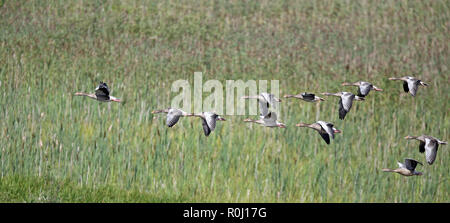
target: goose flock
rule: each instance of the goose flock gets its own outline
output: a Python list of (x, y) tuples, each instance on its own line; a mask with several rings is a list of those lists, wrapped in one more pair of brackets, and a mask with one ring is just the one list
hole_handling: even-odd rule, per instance
[[(259, 102), (260, 119), (256, 120), (247, 118), (242, 121), (259, 124), (266, 127), (277, 128), (286, 128), (286, 124), (282, 123), (277, 120), (277, 113), (271, 109), (277, 107), (281, 100), (274, 95), (265, 92), (255, 96), (243, 96), (242, 99), (255, 99)], [(224, 118), (214, 112), (188, 113), (177, 108), (166, 108), (168, 109), (154, 110), (151, 114), (166, 113), (166, 125), (170, 128), (176, 125), (181, 117), (199, 117), (202, 121), (202, 125), (205, 136), (209, 136), (215, 128), (217, 121), (226, 121)], [(358, 86), (357, 95), (345, 91), (334, 93), (323, 92), (322, 95), (339, 97), (339, 119), (343, 120), (349, 112), (354, 101), (364, 101), (371, 90), (378, 91), (384, 91), (369, 82), (360, 81), (352, 83), (342, 83), (342, 86)], [(439, 145), (445, 145), (448, 143), (431, 136), (423, 135), (419, 136), (406, 136), (405, 139), (412, 139), (420, 141), (419, 150), (420, 153), (425, 153), (425, 158), (428, 164), (432, 165), (436, 159)], [(335, 139), (335, 134), (343, 132), (333, 126), (335, 124), (328, 122), (319, 120), (312, 124), (300, 123), (296, 124), (297, 127), (304, 127), (316, 130), (326, 143), (330, 145), (330, 139)], [(398, 169), (383, 168), (382, 171), (398, 173), (404, 176), (418, 176), (424, 174), (415, 170), (418, 164), (424, 165), (417, 160), (406, 158), (403, 163), (398, 162)], [(121, 100), (110, 95), (110, 90), (106, 83), (100, 82), (96, 89), (94, 94), (79, 92), (75, 93), (75, 96), (85, 96), (103, 102), (121, 102)], [(405, 92), (409, 93), (414, 97), (417, 93), (419, 86), (427, 86), (429, 85), (414, 77), (407, 76), (398, 78), (392, 77), (388, 80), (399, 80), (403, 81), (403, 88)], [(314, 103), (326, 100), (311, 93), (304, 92), (296, 95), (285, 94), (283, 98), (295, 98)]]

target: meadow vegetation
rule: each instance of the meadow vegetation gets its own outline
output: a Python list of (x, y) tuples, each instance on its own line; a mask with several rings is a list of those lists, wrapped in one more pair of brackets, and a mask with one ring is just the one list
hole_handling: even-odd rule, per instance
[[(450, 202), (449, 183), (450, 162), (448, 146), (441, 146), (434, 165), (426, 164), (424, 155), (418, 152), (418, 142), (404, 139), (406, 135), (430, 135), (449, 142), (450, 1), (441, 0), (431, 1), (284, 1), (278, 0), (244, 1), (203, 0), (197, 1), (130, 1), (29, 1), (0, 1), (0, 202)], [(370, 93), (364, 102), (357, 102), (344, 120), (338, 120), (338, 98), (326, 97), (326, 101), (316, 104), (290, 99), (283, 100), (279, 117), (287, 129), (271, 129), (241, 122), (247, 116), (226, 116), (209, 137), (204, 137), (200, 120), (184, 118), (172, 129), (165, 127), (165, 116), (151, 114), (151, 110), (169, 107), (172, 99), (171, 84), (180, 79), (192, 80), (195, 71), (202, 72), (204, 80), (280, 80), (280, 95), (306, 92), (356, 91), (356, 87), (343, 87), (340, 83), (368, 80), (385, 91)], [(313, 123), (317, 120), (330, 121), (342, 132), (327, 146), (314, 130), (294, 127), (299, 122)], [(124, 99), (124, 103), (103, 103), (73, 95), (76, 91), (92, 92), (100, 80), (107, 82), (114, 96)], [(381, 172), (381, 168), (394, 168), (407, 157), (422, 161), (425, 165), (416, 168), (425, 174), (419, 178)], [(389, 81), (388, 76), (418, 76), (429, 87), (420, 87), (416, 98), (404, 93), (401, 82)]]

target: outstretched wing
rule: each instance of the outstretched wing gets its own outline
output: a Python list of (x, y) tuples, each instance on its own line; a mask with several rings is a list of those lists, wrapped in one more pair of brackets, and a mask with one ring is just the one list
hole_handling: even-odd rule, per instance
[(346, 116), (347, 112), (344, 108), (342, 100), (342, 97), (339, 101), (339, 119), (344, 120), (345, 116)]
[(260, 116), (266, 116), (269, 112), (269, 103), (267, 101), (259, 100), (258, 100), (260, 111)]
[(423, 164), (416, 160), (407, 158), (405, 160), (405, 166), (408, 170), (413, 171), (414, 171), (418, 163), (419, 164), (423, 165)]
[(420, 153), (424, 153), (425, 151), (425, 142), (421, 141), (420, 140), (419, 151)]
[(109, 97), (109, 89), (106, 83), (102, 82), (100, 82), (100, 83), (95, 90), (95, 95), (98, 97)]
[(211, 132), (211, 129), (210, 129), (206, 120), (207, 119), (201, 118), (202, 120), (202, 124), (205, 136), (209, 136)]
[(204, 113), (206, 121), (206, 122), (210, 130), (213, 131), (215, 129), (216, 125), (216, 119), (218, 115), (214, 113), (206, 112)]
[(335, 126), (331, 123), (326, 122), (322, 121), (317, 121), (317, 123), (321, 126), (322, 130), (323, 131), (328, 135), (332, 137), (334, 140), (334, 135), (333, 126)]
[(277, 124), (276, 125), (277, 116), (275, 112), (269, 112), (265, 117), (264, 115), (264, 119), (263, 119), (266, 126), (276, 126)]
[(171, 127), (175, 125), (179, 120), (181, 116), (181, 111), (173, 109), (170, 109), (170, 110), (167, 115), (166, 123), (168, 127)]
[(309, 93), (304, 92), (304, 93), (301, 94), (303, 98), (304, 99), (309, 101), (313, 101), (315, 98), (315, 94)]
[(438, 144), (436, 140), (426, 138), (425, 141), (426, 141), (425, 146), (425, 153), (426, 159), (428, 164), (431, 165), (433, 164), (436, 158), (438, 149)]
[(365, 97), (364, 96), (361, 91), (361, 87), (359, 87), (357, 91), (357, 96), (361, 97)]
[(409, 92), (408, 84), (407, 81), (404, 81), (403, 84), (403, 88), (405, 92)]
[(418, 87), (420, 82), (420, 80), (414, 79), (408, 79), (407, 84), (408, 82), (408, 87), (410, 91), (409, 91), (411, 95), (415, 96), (417, 92)]
[(329, 134), (328, 134), (324, 132), (319, 132), (320, 135), (327, 144), (330, 144), (330, 139)]
[(268, 102), (267, 107), (273, 106), (271, 107), (277, 108), (277, 101), (275, 99), (275, 95), (263, 92), (263, 93), (260, 94), (261, 98), (262, 97)]
[(358, 89), (358, 93), (357, 96), (362, 97), (364, 97), (368, 95), (372, 87), (372, 85), (368, 83), (364, 82), (364, 83), (360, 85)]
[(344, 108), (347, 112), (351, 109), (353, 101), (355, 97), (355, 95), (348, 93), (347, 94), (343, 94), (341, 97), (342, 101), (342, 104)]

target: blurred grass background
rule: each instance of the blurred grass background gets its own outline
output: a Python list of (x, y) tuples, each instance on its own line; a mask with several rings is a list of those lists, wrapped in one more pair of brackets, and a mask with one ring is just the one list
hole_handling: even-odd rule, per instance
[[(449, 202), (449, 146), (441, 146), (435, 164), (417, 167), (424, 176), (407, 178), (397, 174), (383, 173), (380, 168), (397, 168), (397, 162), (409, 156), (425, 163), (425, 155), (418, 152), (418, 141), (406, 141), (403, 136), (427, 134), (449, 142), (449, 87), (450, 1), (272, 1), (146, 1), (0, 1), (0, 201), (5, 202)], [(366, 80), (381, 88), (384, 92), (371, 92), (364, 102), (356, 102), (344, 121), (338, 119), (338, 98), (329, 97), (318, 105), (292, 99), (282, 100), (280, 119), (289, 126), (285, 129), (271, 129), (243, 123), (243, 116), (230, 116), (208, 137), (204, 137), (200, 121), (195, 119), (183, 119), (171, 130), (165, 126), (165, 116), (152, 116), (151, 110), (169, 107), (173, 94), (170, 89), (172, 82), (179, 79), (193, 80), (194, 71), (203, 72), (203, 81), (211, 79), (224, 80), (280, 80), (281, 95), (307, 91), (315, 93), (345, 91), (356, 92), (356, 88), (339, 86), (343, 82)], [(317, 118), (331, 122), (342, 131), (328, 147), (314, 130), (294, 127), (299, 122), (314, 123)], [(102, 103), (72, 95), (76, 91), (92, 92), (100, 80), (107, 82), (112, 90), (111, 94), (124, 100), (122, 104)], [(388, 76), (416, 76), (430, 85), (419, 89), (416, 98), (404, 93), (401, 82), (388, 81)]]

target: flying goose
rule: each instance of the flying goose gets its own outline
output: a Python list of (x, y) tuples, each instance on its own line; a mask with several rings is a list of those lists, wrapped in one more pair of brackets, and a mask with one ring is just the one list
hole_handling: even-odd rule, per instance
[(277, 117), (276, 113), (272, 111), (273, 112), (269, 112), (266, 116), (260, 116), (260, 118), (259, 120), (245, 119), (244, 122), (251, 122), (255, 123), (260, 124), (266, 127), (275, 127), (286, 128), (286, 125), (277, 121)]
[(334, 134), (337, 133), (341, 133), (341, 131), (335, 128), (334, 129), (334, 124), (323, 121), (318, 121), (315, 123), (311, 124), (301, 123), (295, 125), (298, 127), (306, 127), (311, 128), (317, 131), (323, 139), (327, 144), (330, 144), (330, 136), (333, 140), (334, 138)]
[(419, 172), (415, 170), (415, 169), (418, 163), (419, 164), (424, 165), (421, 163), (413, 159), (406, 158), (404, 162), (405, 163), (402, 163), (398, 162), (398, 164), (399, 168), (395, 169), (383, 168), (382, 171), (387, 172), (393, 172), (398, 173), (404, 176), (422, 175), (422, 172)]
[(428, 164), (431, 165), (433, 164), (436, 158), (439, 145), (440, 144), (444, 144), (445, 146), (448, 142), (441, 141), (438, 139), (434, 137), (425, 135), (422, 135), (417, 137), (415, 136), (406, 136), (405, 139), (414, 139), (420, 141), (419, 150), (420, 154), (425, 152), (426, 159)]
[(376, 91), (381, 91), (383, 90), (379, 88), (368, 82), (362, 81), (357, 81), (359, 82), (350, 83), (344, 82), (346, 83), (342, 83), (342, 86), (358, 86), (357, 96), (362, 97), (363, 97), (367, 96), (372, 89)]
[(212, 131), (214, 131), (214, 130), (216, 126), (216, 121), (224, 121), (226, 120), (213, 112), (203, 112), (201, 113), (195, 114), (191, 114), (188, 116), (200, 117), (202, 120), (202, 124), (205, 136), (209, 136)]
[(314, 95), (316, 94), (308, 93), (305, 92), (300, 94), (294, 95), (284, 95), (284, 98), (296, 98), (309, 102), (314, 102), (322, 101), (326, 100), (320, 97)]
[(422, 81), (410, 76), (406, 76), (404, 77), (397, 78), (393, 77), (389, 78), (389, 80), (400, 80), (404, 81), (403, 84), (403, 88), (405, 92), (409, 92), (412, 96), (415, 96), (417, 92), (419, 85), (419, 84), (423, 86), (427, 86), (429, 85), (423, 82)]
[(344, 120), (344, 119), (346, 115), (350, 110), (352, 106), (353, 102), (353, 100), (360, 101), (364, 100), (364, 97), (356, 96), (353, 94), (349, 92), (328, 93), (326, 93), (328, 92), (322, 93), (324, 95), (331, 96), (335, 96), (340, 97), (339, 104), (340, 104), (339, 109), (339, 119)]
[(102, 82), (100, 82), (100, 83), (95, 90), (95, 94), (91, 94), (80, 92), (75, 93), (75, 96), (86, 96), (93, 99), (103, 102), (110, 102), (112, 101), (117, 102), (121, 102), (121, 100), (112, 96), (109, 95), (110, 93), (109, 89), (106, 83)]
[(157, 110), (152, 111), (152, 114), (163, 113), (167, 113), (166, 125), (169, 127), (173, 127), (179, 120), (181, 116), (182, 117), (192, 116), (192, 114), (188, 113), (176, 108), (167, 108), (169, 109)]
[(244, 96), (241, 98), (246, 99), (257, 99), (259, 103), (260, 112), (260, 116), (266, 116), (269, 112), (270, 106), (274, 106), (272, 107), (276, 108), (276, 102), (281, 102), (281, 100), (275, 97), (275, 95), (263, 92), (259, 95), (255, 96)]

